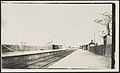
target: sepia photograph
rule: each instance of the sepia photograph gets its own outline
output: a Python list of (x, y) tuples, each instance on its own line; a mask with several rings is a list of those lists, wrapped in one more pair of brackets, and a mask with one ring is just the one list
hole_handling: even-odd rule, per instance
[(15, 1), (1, 1), (1, 68), (2, 72), (42, 72), (42, 71), (46, 72), (53, 71), (51, 72), (58, 71), (62, 71), (60, 72), (67, 71), (78, 71), (76, 72), (85, 71), (118, 71), (119, 69), (119, 35), (118, 37), (119, 29), (119, 19), (118, 21), (119, 13), (119, 5), (118, 1), (68, 1)]

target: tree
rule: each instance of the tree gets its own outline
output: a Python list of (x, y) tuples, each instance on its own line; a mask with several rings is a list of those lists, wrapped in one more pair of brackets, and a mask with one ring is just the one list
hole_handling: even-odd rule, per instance
[(107, 30), (107, 35), (111, 35), (110, 34), (112, 31), (112, 27), (109, 26), (112, 26), (112, 14), (107, 12), (104, 13), (100, 14), (102, 17), (98, 19), (95, 20), (96, 23), (103, 25), (105, 25)]

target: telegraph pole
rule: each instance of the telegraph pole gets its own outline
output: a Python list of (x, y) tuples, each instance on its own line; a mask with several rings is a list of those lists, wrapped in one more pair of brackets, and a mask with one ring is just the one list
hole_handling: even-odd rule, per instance
[(94, 35), (94, 43), (95, 41), (95, 33)]

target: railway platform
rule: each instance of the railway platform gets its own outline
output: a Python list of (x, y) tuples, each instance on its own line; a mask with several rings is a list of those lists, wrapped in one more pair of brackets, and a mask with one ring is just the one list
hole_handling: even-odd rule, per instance
[(76, 69), (110, 69), (111, 62), (111, 58), (99, 55), (96, 54), (87, 50), (77, 49), (79, 50), (77, 50), (64, 58), (54, 64), (47, 68), (61, 68)]
[(8, 57), (17, 56), (28, 55), (33, 54), (42, 53), (53, 52), (57, 51), (66, 50), (66, 47), (65, 49), (61, 49), (53, 50), (44, 50), (40, 51), (42, 50), (32, 51), (21, 51), (9, 52), (4, 52), (3, 54), (3, 51), (1, 56), (4, 57)]

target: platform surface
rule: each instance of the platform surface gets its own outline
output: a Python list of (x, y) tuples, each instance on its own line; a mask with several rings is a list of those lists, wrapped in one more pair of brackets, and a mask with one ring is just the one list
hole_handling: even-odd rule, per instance
[(77, 49), (79, 50), (77, 50), (66, 57), (57, 62), (49, 67), (50, 68), (77, 68), (80, 69), (78, 68), (83, 69), (110, 69), (111, 61), (110, 57), (107, 57), (99, 55), (96, 54), (87, 50)]
[(16, 56), (25, 55), (34, 54), (41, 53), (52, 52), (57, 51), (66, 50), (66, 47), (65, 49), (61, 49), (53, 50), (41, 50), (29, 51), (21, 51), (9, 52), (5, 52), (0, 55), (3, 57), (7, 57)]

